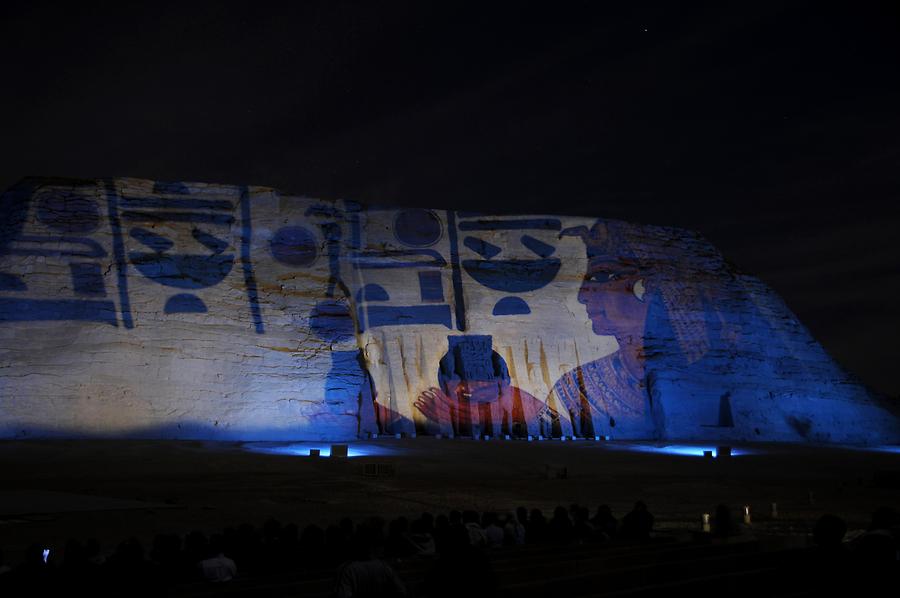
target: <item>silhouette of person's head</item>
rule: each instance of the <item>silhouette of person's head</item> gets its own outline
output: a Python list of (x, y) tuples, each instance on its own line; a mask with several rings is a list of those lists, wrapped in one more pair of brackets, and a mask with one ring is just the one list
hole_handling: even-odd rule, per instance
[(814, 526), (813, 537), (815, 544), (823, 548), (832, 548), (839, 547), (846, 533), (847, 529), (846, 523), (839, 517), (832, 514), (825, 514), (820, 517)]
[(352, 538), (350, 553), (351, 559), (364, 561), (375, 558), (378, 543), (376, 535), (372, 529), (362, 524), (355, 532)]
[(451, 526), (447, 531), (446, 539), (442, 545), (442, 554), (449, 556), (457, 556), (471, 550), (471, 546), (469, 536), (465, 529), (461, 526)]
[(900, 525), (900, 514), (893, 508), (885, 506), (880, 506), (873, 513), (869, 527), (869, 531), (878, 530), (878, 529), (889, 530)]
[(224, 552), (224, 537), (219, 534), (213, 534), (210, 539), (209, 543), (208, 554), (212, 557), (216, 557), (222, 555)]
[(606, 504), (603, 504), (598, 507), (595, 517), (599, 518), (608, 519), (613, 517), (610, 507)]
[(718, 536), (729, 536), (734, 532), (731, 511), (728, 505), (724, 504), (719, 504), (716, 508), (715, 512), (713, 533)]
[(561, 506), (555, 507), (553, 517), (556, 522), (569, 521), (569, 516), (568, 512), (565, 507)]
[(516, 510), (516, 519), (522, 524), (526, 524), (528, 521), (528, 513), (527, 509), (523, 506), (519, 506)]
[(23, 564), (27, 567), (36, 568), (43, 568), (45, 564), (45, 560), (43, 554), (43, 548), (41, 544), (34, 543), (28, 546), (24, 554)]

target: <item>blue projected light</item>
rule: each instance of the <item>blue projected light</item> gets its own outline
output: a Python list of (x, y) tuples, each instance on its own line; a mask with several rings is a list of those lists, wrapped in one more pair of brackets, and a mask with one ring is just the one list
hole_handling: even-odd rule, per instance
[(882, 445), (880, 446), (869, 446), (860, 448), (860, 450), (878, 452), (885, 452), (889, 453), (900, 454), (900, 445)]
[[(716, 446), (700, 445), (660, 445), (629, 443), (614, 445), (607, 445), (611, 448), (622, 450), (681, 456), (703, 457), (705, 451), (712, 451), (713, 457), (718, 457)], [(754, 454), (759, 454), (759, 451), (740, 447), (731, 447), (731, 456), (744, 456)]]
[[(248, 443), (242, 446), (247, 450), (260, 453), (304, 457), (309, 457), (311, 450), (318, 449), (321, 457), (330, 457), (331, 443), (297, 442), (286, 444), (260, 443)], [(368, 456), (385, 456), (398, 454), (396, 450), (382, 446), (357, 442), (346, 443), (348, 447), (348, 458)]]

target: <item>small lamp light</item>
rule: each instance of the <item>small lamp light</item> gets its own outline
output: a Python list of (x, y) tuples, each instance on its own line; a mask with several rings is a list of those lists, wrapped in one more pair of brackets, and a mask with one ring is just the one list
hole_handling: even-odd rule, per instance
[(749, 525), (751, 524), (751, 520), (750, 507), (749, 505), (745, 505), (743, 508), (743, 520), (744, 524)]
[(711, 530), (710, 517), (710, 513), (702, 513), (702, 532), (710, 532)]

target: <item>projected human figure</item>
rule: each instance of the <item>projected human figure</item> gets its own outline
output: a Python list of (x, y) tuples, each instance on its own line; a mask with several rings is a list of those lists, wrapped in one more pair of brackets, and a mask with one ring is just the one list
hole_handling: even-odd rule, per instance
[(506, 363), (499, 354), (492, 350), (491, 336), (469, 335), (465, 336), (448, 337), (449, 349), (440, 362), (438, 377), (440, 388), (433, 387), (421, 393), (414, 405), (431, 422), (443, 428), (450, 428), (454, 435), (471, 436), (506, 434), (514, 436), (537, 435), (551, 435), (555, 426), (558, 430), (559, 421), (558, 413), (530, 394), (511, 385)]
[[(664, 427), (662, 406), (653, 402), (656, 370), (678, 371), (684, 380), (689, 381), (713, 367), (708, 361), (711, 356), (733, 353), (741, 338), (741, 324), (730, 321), (715, 306), (721, 302), (721, 293), (714, 283), (703, 281), (694, 271), (689, 282), (665, 249), (654, 249), (641, 239), (632, 240), (628, 223), (598, 221), (590, 228), (582, 226), (565, 230), (560, 235), (578, 236), (584, 241), (588, 262), (577, 300), (585, 306), (594, 334), (614, 336), (619, 346), (616, 353), (577, 367), (563, 375), (554, 386), (553, 392), (565, 406), (574, 433), (583, 436), (600, 435), (655, 438)], [(698, 425), (709, 427), (734, 427), (729, 396), (726, 392), (717, 403), (718, 422), (713, 413), (698, 413)]]
[(598, 221), (592, 228), (580, 227), (563, 231), (562, 235), (579, 235), (585, 243), (588, 261), (587, 269), (577, 299), (585, 306), (594, 334), (614, 336), (620, 348), (616, 353), (580, 366), (563, 375), (554, 386), (554, 391), (567, 410), (574, 434), (584, 436), (615, 434), (616, 430), (631, 437), (654, 437), (656, 433), (650, 398), (646, 388), (644, 338), (649, 305), (656, 290), (648, 277), (647, 268), (628, 247), (617, 223), (605, 223)]

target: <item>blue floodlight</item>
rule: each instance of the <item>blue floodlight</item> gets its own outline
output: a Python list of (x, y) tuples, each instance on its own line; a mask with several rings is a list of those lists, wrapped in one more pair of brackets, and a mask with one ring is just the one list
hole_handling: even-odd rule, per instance
[[(268, 454), (309, 457), (311, 449), (319, 449), (319, 457), (331, 457), (331, 444), (308, 442), (297, 442), (284, 444), (270, 443), (247, 443), (243, 445), (246, 450)], [(348, 443), (348, 458), (368, 456), (381, 456), (398, 454), (397, 450), (373, 444), (358, 442)]]
[[(699, 457), (704, 457), (704, 451), (712, 451), (713, 457), (718, 457), (718, 450), (716, 446), (700, 445), (675, 444), (669, 445), (661, 445), (630, 443), (623, 443), (616, 445), (607, 445), (613, 448), (618, 448), (622, 450), (682, 456)], [(731, 452), (731, 456), (743, 456), (752, 454), (756, 454), (760, 451), (744, 448), (732, 447)]]

